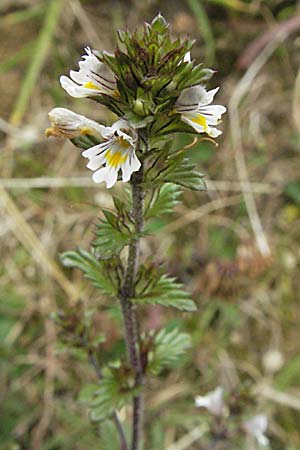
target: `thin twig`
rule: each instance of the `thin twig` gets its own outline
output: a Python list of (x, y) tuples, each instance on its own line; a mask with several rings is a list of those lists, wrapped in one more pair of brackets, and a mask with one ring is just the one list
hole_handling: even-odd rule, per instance
[(195, 221), (208, 214), (216, 210), (235, 205), (241, 201), (241, 195), (236, 195), (232, 196), (223, 198), (219, 198), (203, 205), (196, 210), (192, 210), (188, 212), (182, 217), (172, 222), (166, 226), (161, 234), (167, 235), (185, 226), (190, 223)]
[(288, 19), (289, 20), (279, 22), (273, 26), (269, 30), (265, 32), (248, 45), (239, 58), (236, 65), (239, 69), (244, 69), (248, 68), (258, 54), (260, 54), (266, 46), (268, 44), (274, 40), (274, 36), (278, 33), (284, 32), (290, 34), (300, 29), (300, 19), (299, 15), (295, 15), (295, 16)]
[(166, 449), (164, 450), (185, 450), (189, 448), (191, 444), (192, 444), (203, 436), (207, 431), (207, 427), (201, 426), (195, 428), (181, 438), (175, 443), (170, 446)]
[(295, 81), (293, 93), (293, 101), (292, 106), (293, 120), (296, 128), (299, 134), (300, 134), (300, 67), (299, 67), (297, 75)]
[(295, 410), (300, 411), (300, 396), (295, 395), (295, 393), (289, 393), (276, 390), (272, 386), (268, 385), (260, 385), (256, 390), (258, 394), (266, 399), (278, 404), (291, 408)]
[[(85, 187), (99, 189), (99, 186), (92, 181), (91, 177), (80, 176), (74, 177), (48, 177), (26, 178), (2, 178), (0, 181), (0, 186), (9, 189), (21, 189), (44, 188), (50, 188), (79, 187)], [(246, 183), (234, 181), (220, 180), (206, 180), (208, 191), (232, 191), (239, 192), (242, 190), (260, 194), (273, 194), (280, 193), (282, 189), (281, 186), (274, 185), (269, 183), (262, 183), (252, 182)]]
[(99, 38), (99, 34), (94, 27), (88, 15), (82, 6), (79, 0), (71, 0), (69, 3), (72, 10), (88, 40), (90, 44), (95, 48), (102, 49), (102, 43)]

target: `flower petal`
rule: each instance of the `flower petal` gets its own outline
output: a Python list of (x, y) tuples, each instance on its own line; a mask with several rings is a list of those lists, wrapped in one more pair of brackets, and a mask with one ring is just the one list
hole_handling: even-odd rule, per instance
[(61, 77), (61, 85), (72, 97), (85, 97), (104, 93), (110, 95), (114, 95), (117, 88), (116, 81), (113, 72), (97, 58), (96, 53), (89, 48), (85, 48), (87, 54), (82, 56), (83, 60), (79, 62), (79, 71), (70, 70), (70, 78), (66, 77)]
[(105, 153), (102, 154), (94, 157), (90, 159), (86, 167), (89, 169), (94, 171), (100, 168), (105, 162)]
[(207, 122), (205, 117), (200, 114), (196, 114), (194, 113), (190, 114), (186, 113), (187, 114), (182, 114), (182, 118), (181, 116), (182, 121), (186, 123), (192, 127), (199, 133), (204, 133), (208, 131), (208, 127)]
[(199, 85), (184, 89), (177, 100), (176, 105), (176, 109), (178, 112), (195, 111), (196, 111), (202, 98), (206, 99), (206, 90), (201, 86)]
[(106, 142), (100, 144), (98, 144), (82, 152), (82, 156), (83, 156), (90, 159), (99, 155), (103, 152), (107, 150), (108, 150), (110, 143)]
[(218, 91), (219, 87), (212, 90), (208, 91), (201, 85), (197, 85), (189, 88), (184, 89), (177, 100), (176, 104), (176, 108), (178, 112), (196, 111), (200, 107), (209, 105), (213, 100), (215, 95)]
[[(108, 188), (112, 187), (117, 180), (119, 170), (122, 169), (122, 178), (126, 183), (130, 178), (133, 171), (138, 171), (141, 166), (140, 162), (136, 156), (135, 151), (135, 146), (137, 138), (137, 133), (129, 124), (126, 120), (120, 119), (110, 127), (102, 127), (101, 134), (105, 141), (90, 148), (83, 151), (81, 155), (89, 159), (87, 166), (89, 169), (95, 171), (93, 175), (93, 180), (97, 183), (105, 181)], [(104, 165), (105, 163), (105, 167), (100, 167)]]
[(78, 85), (73, 81), (69, 78), (65, 76), (61, 76), (60, 79), (61, 86), (67, 91), (67, 93), (73, 97), (78, 98), (86, 97), (94, 95), (99, 95), (100, 92), (99, 89), (84, 88), (84, 87)]
[(96, 122), (65, 108), (54, 108), (48, 113), (52, 128), (47, 129), (46, 134), (48, 136), (60, 136), (69, 138), (73, 138), (82, 135), (88, 135), (101, 136), (103, 131), (104, 127)]
[(207, 133), (210, 137), (215, 138), (222, 134), (222, 131), (218, 130), (217, 128), (209, 127), (208, 126), (208, 130)]
[(210, 126), (211, 124), (214, 125), (218, 123), (218, 119), (214, 120), (213, 116), (208, 116), (201, 113), (185, 113), (184, 115), (183, 113), (181, 119), (199, 133), (205, 133), (209, 135), (210, 137), (214, 138), (222, 134), (222, 131)]
[(127, 182), (130, 180), (132, 173), (137, 171), (141, 168), (141, 164), (136, 155), (134, 150), (133, 150), (125, 162), (121, 167), (122, 173), (122, 178), (123, 182)]
[(206, 95), (201, 98), (199, 102), (199, 106), (205, 106), (211, 104), (213, 100), (215, 95), (219, 90), (220, 88), (218, 87), (214, 89), (206, 92)]
[(225, 107), (221, 105), (211, 105), (209, 106), (203, 106), (199, 109), (199, 113), (206, 117), (207, 123), (212, 125), (216, 125), (218, 124), (220, 120), (222, 115), (226, 112), (226, 107)]
[(94, 182), (97, 183), (101, 183), (99, 182), (105, 181), (107, 189), (108, 188), (110, 188), (116, 183), (118, 171), (115, 169), (111, 167), (104, 167), (95, 172), (94, 173), (92, 177)]
[(189, 50), (185, 55), (183, 61), (183, 62), (187, 62), (187, 63), (191, 62), (191, 54)]

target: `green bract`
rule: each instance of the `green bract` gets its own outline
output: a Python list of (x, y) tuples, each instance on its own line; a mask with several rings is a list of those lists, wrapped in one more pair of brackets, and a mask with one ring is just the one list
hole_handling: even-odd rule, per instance
[(139, 30), (133, 33), (126, 31), (118, 31), (119, 43), (113, 56), (104, 52), (99, 55), (99, 59), (108, 66), (116, 74), (119, 97), (112, 100), (105, 95), (93, 97), (100, 103), (105, 105), (118, 115), (122, 115), (137, 128), (147, 127), (148, 137), (155, 136), (160, 130), (162, 135), (178, 131), (187, 132), (191, 130), (182, 123), (179, 115), (174, 108), (177, 98), (182, 90), (191, 86), (199, 84), (207, 80), (214, 73), (209, 69), (204, 68), (202, 64), (196, 65), (191, 61), (185, 59), (194, 44), (193, 40), (187, 39), (182, 42), (178, 39), (173, 41), (170, 34), (170, 27), (162, 16), (158, 15), (150, 24), (145, 23), (143, 32)]

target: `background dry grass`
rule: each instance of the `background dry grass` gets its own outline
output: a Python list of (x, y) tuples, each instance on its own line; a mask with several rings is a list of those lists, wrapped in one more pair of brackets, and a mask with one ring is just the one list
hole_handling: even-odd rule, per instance
[[(154, 254), (158, 261), (169, 257), (169, 270), (187, 285), (199, 305), (198, 314), (185, 316), (184, 326), (193, 336), (193, 349), (188, 356), (184, 370), (168, 374), (148, 386), (149, 400), (147, 449), (179, 448), (203, 449), (196, 433), (203, 416), (193, 407), (193, 397), (221, 383), (232, 393), (246, 393), (247, 402), (242, 402), (240, 414), (262, 411), (269, 414), (272, 449), (298, 450), (300, 446), (300, 344), (299, 268), (300, 256), (300, 200), (299, 145), (300, 139), (299, 4), (295, 1), (189, 0), (155, 1), (3, 0), (0, 6), (0, 135), (1, 145), (0, 224), (1, 248), (0, 277), (1, 404), (2, 412), (0, 450), (12, 450), (112, 448), (114, 436), (109, 426), (103, 427), (101, 439), (97, 428), (90, 427), (85, 409), (76, 400), (83, 382), (94, 381), (94, 375), (81, 353), (57, 351), (57, 329), (50, 316), (57, 308), (72, 302), (80, 294), (90, 306), (106, 302), (89, 288), (78, 273), (65, 273), (57, 259), (59, 252), (79, 246), (87, 248), (92, 236), (92, 226), (100, 206), (110, 205), (110, 194), (101, 186), (92, 185), (79, 152), (66, 141), (45, 139), (43, 133), (48, 124), (47, 113), (54, 105), (67, 107), (109, 124), (113, 117), (90, 101), (69, 99), (58, 83), (59, 75), (75, 67), (85, 45), (112, 51), (115, 41), (113, 29), (127, 25), (132, 28), (152, 18), (159, 9), (171, 23), (174, 34), (190, 35), (198, 39), (193, 56), (207, 61), (217, 72), (210, 86), (223, 86), (217, 100), (229, 107), (218, 149), (208, 142), (199, 143), (187, 151), (207, 175), (209, 190), (204, 194), (184, 192), (183, 203), (166, 223), (157, 222), (154, 236), (143, 243), (144, 255)], [(107, 311), (98, 314), (98, 328), (107, 333), (113, 346), (118, 343), (118, 317), (112, 318)], [(178, 324), (183, 316), (156, 309), (141, 318), (146, 327), (157, 326), (169, 319)], [(171, 446), (185, 435), (197, 437), (186, 444), (176, 447)], [(178, 146), (191, 142), (184, 136), (177, 141)]]

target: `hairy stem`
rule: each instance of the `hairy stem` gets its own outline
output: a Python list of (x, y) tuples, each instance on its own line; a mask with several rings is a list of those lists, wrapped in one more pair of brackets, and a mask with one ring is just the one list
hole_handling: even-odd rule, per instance
[[(120, 446), (120, 450), (129, 450), (124, 431), (121, 423), (118, 416), (117, 412), (113, 412), (112, 419), (116, 427), (119, 436)], [(89, 360), (94, 369), (97, 376), (100, 380), (102, 377), (101, 370), (97, 360), (93, 352), (89, 352)]]
[(143, 427), (143, 410), (144, 410), (142, 389), (144, 381), (139, 342), (139, 336), (135, 309), (131, 299), (134, 295), (134, 290), (139, 261), (139, 251), (140, 237), (143, 227), (143, 203), (144, 193), (142, 188), (143, 176), (142, 167), (139, 171), (134, 173), (131, 180), (132, 192), (132, 216), (135, 226), (135, 235), (130, 244), (129, 249), (124, 281), (120, 297), (124, 323), (126, 346), (130, 363), (135, 373), (135, 383), (137, 388), (140, 388), (139, 394), (134, 397), (133, 402), (133, 414), (132, 435), (131, 450), (138, 450), (141, 448)]

